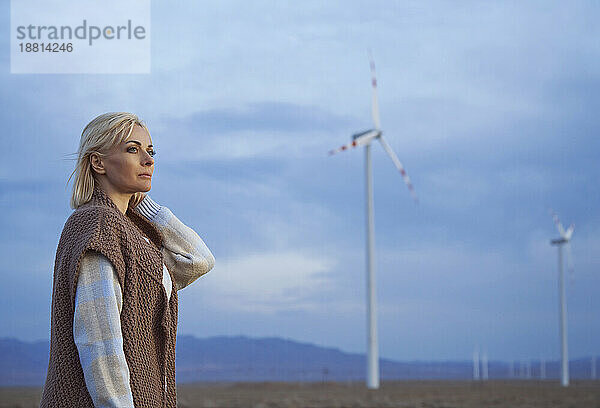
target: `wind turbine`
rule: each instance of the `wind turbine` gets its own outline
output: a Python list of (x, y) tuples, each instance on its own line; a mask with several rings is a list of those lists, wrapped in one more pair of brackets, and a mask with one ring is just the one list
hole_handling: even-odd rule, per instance
[(574, 228), (574, 224), (571, 224), (567, 230), (564, 229), (557, 215), (551, 210), (552, 216), (560, 235), (560, 238), (551, 240), (551, 244), (558, 246), (559, 293), (560, 303), (560, 330), (561, 352), (561, 384), (564, 388), (569, 385), (568, 347), (567, 344), (567, 322), (566, 299), (565, 287), (562, 256), (562, 246), (566, 244), (567, 250), (567, 258), (568, 268), (572, 271), (572, 259), (570, 241)]
[(367, 325), (368, 329), (367, 342), (367, 388), (374, 389), (379, 389), (379, 365), (378, 348), (375, 289), (374, 256), (374, 231), (373, 200), (371, 162), (371, 144), (372, 140), (378, 140), (400, 173), (414, 200), (418, 201), (412, 184), (401, 162), (383, 137), (380, 127), (377, 93), (377, 84), (374, 61), (370, 53), (371, 82), (372, 86), (372, 116), (375, 128), (352, 135), (352, 142), (330, 151), (330, 155), (355, 147), (365, 145), (366, 211), (366, 231), (367, 235), (366, 256), (367, 278)]

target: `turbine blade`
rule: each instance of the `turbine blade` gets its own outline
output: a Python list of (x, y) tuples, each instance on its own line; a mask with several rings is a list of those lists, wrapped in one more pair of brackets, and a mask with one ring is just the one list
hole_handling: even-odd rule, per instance
[(355, 140), (350, 143), (339, 147), (340, 148), (330, 150), (328, 155), (332, 155), (346, 150), (350, 148), (352, 148), (358, 146), (356, 140)]
[(377, 89), (377, 81), (376, 76), (375, 65), (371, 51), (369, 49), (370, 67), (371, 73), (372, 95), (372, 116), (375, 128), (380, 130), (380, 121), (378, 104)]
[(353, 136), (354, 140), (349, 143), (329, 151), (329, 155), (335, 154), (351, 148), (361, 146), (366, 144), (370, 142), (374, 138), (380, 135), (381, 132), (374, 130), (368, 130), (365, 132), (359, 133)]
[(566, 230), (565, 234), (565, 238), (566, 240), (570, 240), (574, 230), (574, 224), (571, 224), (567, 230)]
[(558, 230), (561, 237), (566, 239), (565, 236), (565, 231), (559, 219), (557, 214), (551, 209), (550, 208), (550, 212), (553, 218), (555, 224)]
[(329, 155), (332, 155), (336, 153), (340, 152), (359, 146), (366, 144), (371, 140), (380, 134), (380, 132), (375, 130), (370, 130), (354, 136), (354, 140), (351, 142), (338, 148), (329, 151)]
[(384, 149), (390, 157), (401, 174), (403, 179), (409, 190), (411, 195), (416, 202), (419, 202), (417, 197), (413, 186), (409, 177), (404, 168), (404, 167), (396, 155), (391, 148), (387, 143), (383, 137), (384, 136), (380, 136), (379, 139)]

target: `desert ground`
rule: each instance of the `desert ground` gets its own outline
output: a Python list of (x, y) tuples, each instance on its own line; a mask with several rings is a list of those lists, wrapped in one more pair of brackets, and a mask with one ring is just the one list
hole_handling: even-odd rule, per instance
[[(561, 388), (557, 381), (490, 381), (477, 383), (466, 381), (383, 381), (379, 390), (367, 390), (364, 383), (337, 383), (333, 382), (321, 383), (208, 383), (186, 384), (178, 386), (178, 408), (221, 407), (267, 408), (286, 407), (371, 407), (375, 408), (396, 407), (426, 407), (430, 408), (471, 407), (573, 407), (600, 408), (600, 381), (574, 381), (569, 388)], [(18, 407), (23, 408), (38, 407), (42, 389), (35, 387), (0, 387), (0, 408), (9, 407)]]

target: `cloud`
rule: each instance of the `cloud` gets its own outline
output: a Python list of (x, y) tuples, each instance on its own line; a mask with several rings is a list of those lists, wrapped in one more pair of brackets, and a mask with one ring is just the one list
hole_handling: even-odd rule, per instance
[(239, 131), (255, 131), (259, 132), (266, 131), (293, 132), (322, 131), (333, 131), (345, 126), (351, 121), (347, 118), (328, 112), (321, 108), (314, 106), (304, 106), (292, 103), (280, 102), (256, 102), (237, 109), (214, 109), (198, 112), (178, 121), (189, 129), (194, 129), (199, 132), (213, 134), (220, 134)]
[(317, 106), (308, 106), (290, 103), (269, 101), (252, 103), (236, 108), (223, 108), (211, 109), (195, 112), (187, 116), (178, 118), (171, 116), (164, 117), (154, 125), (151, 131), (158, 143), (163, 143), (163, 149), (167, 157), (177, 157), (177, 160), (218, 160), (225, 159), (234, 160), (265, 157), (274, 158), (294, 157), (312, 155), (318, 148), (323, 156), (327, 150), (327, 135), (333, 144), (333, 135), (343, 133), (346, 128), (346, 134), (350, 134), (351, 125), (354, 121), (348, 117), (335, 114)]
[(294, 311), (305, 311), (318, 312), (320, 304), (309, 298), (315, 293), (329, 290), (330, 279), (328, 273), (334, 265), (331, 260), (323, 258), (307, 253), (288, 251), (289, 252), (257, 253), (220, 261), (211, 275), (204, 283), (204, 290), (211, 299), (207, 300), (215, 308), (245, 312), (252, 311), (258, 313), (272, 314), (277, 312)]

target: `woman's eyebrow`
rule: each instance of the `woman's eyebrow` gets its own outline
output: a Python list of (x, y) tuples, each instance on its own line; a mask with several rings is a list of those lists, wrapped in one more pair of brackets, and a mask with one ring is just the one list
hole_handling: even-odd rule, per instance
[[(138, 141), (134, 140), (130, 140), (124, 143), (128, 143), (132, 142), (135, 143), (141, 147), (141, 143)], [(153, 147), (153, 145), (151, 144), (149, 145), (147, 146), (149, 147)]]

